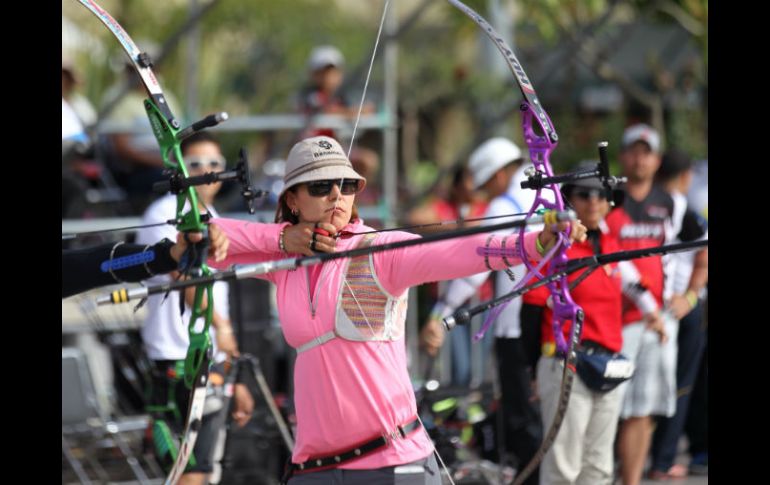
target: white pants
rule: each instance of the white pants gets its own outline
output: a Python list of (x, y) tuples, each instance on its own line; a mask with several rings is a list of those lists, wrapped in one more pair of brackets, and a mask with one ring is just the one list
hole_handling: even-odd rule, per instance
[[(566, 413), (558, 434), (552, 446), (544, 457), (540, 469), (540, 485), (611, 485), (613, 478), (613, 445), (620, 411), (621, 393), (619, 387), (605, 393), (592, 391), (575, 375)], [(556, 413), (563, 372), (563, 360), (550, 357), (541, 357), (537, 367), (537, 381), (543, 419), (544, 430), (549, 429)]]

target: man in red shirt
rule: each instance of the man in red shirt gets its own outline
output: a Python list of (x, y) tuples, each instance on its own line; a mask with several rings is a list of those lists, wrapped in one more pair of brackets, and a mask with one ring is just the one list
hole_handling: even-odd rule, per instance
[[(624, 297), (623, 304), (623, 353), (636, 364), (634, 376), (621, 386), (624, 392), (619, 437), (619, 452), (623, 485), (639, 485), (649, 449), (654, 425), (653, 416), (673, 416), (676, 405), (676, 371), (678, 323), (671, 312), (663, 312), (666, 340), (648, 330), (639, 308)], [(611, 233), (615, 236), (623, 249), (629, 250), (660, 246), (673, 239), (673, 229), (676, 225), (673, 198), (652, 182), (661, 163), (659, 134), (648, 125), (638, 124), (625, 129), (620, 158), (624, 175), (628, 178), (623, 206), (615, 209), (605, 218)], [(652, 292), (659, 306), (663, 307), (664, 272), (661, 256), (653, 256), (632, 261), (642, 276), (642, 285)]]

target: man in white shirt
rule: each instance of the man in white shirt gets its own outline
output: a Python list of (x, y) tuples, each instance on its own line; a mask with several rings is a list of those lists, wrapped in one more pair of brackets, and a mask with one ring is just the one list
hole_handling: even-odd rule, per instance
[[(188, 327), (195, 290), (194, 286), (183, 292), (148, 296), (146, 320), (141, 332), (147, 354), (153, 365), (152, 411), (156, 420), (165, 422), (180, 433), (188, 406), (189, 390), (185, 387), (183, 377), (184, 363), (189, 345)], [(191, 461), (179, 483), (183, 485), (204, 484), (213, 469), (212, 455), (218, 431), (220, 411), (227, 412), (216, 408), (204, 414)], [(229, 316), (228, 284), (224, 282), (217, 282), (213, 285), (214, 313), (210, 330), (214, 347), (214, 370), (230, 356), (238, 356), (238, 350)], [(190, 176), (223, 171), (226, 163), (217, 141), (206, 132), (199, 132), (183, 140), (181, 148)], [(142, 225), (156, 224), (176, 218), (177, 195), (169, 194), (153, 202), (144, 213)], [(241, 427), (247, 423), (253, 408), (253, 400), (244, 384), (235, 384), (235, 404), (234, 419)], [(140, 230), (137, 237), (137, 244), (152, 244), (164, 238), (175, 238), (177, 229), (167, 224)], [(221, 187), (220, 183), (196, 186), (200, 212), (218, 216), (212, 205), (215, 196)], [(158, 275), (146, 280), (149, 284), (163, 284), (178, 277), (178, 272), (170, 275)], [(208, 385), (221, 384), (221, 377), (215, 377), (213, 371)], [(180, 315), (180, 298), (185, 298), (185, 312)], [(157, 456), (163, 465), (168, 465), (168, 455)], [(210, 399), (205, 404), (217, 403), (217, 399)], [(204, 321), (200, 319), (197, 324), (201, 329)]]

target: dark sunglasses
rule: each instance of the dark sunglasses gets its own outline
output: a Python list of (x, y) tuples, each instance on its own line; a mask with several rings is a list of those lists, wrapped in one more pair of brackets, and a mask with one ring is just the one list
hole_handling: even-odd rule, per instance
[(574, 196), (575, 196), (583, 200), (589, 200), (594, 197), (598, 198), (602, 200), (606, 200), (606, 195), (604, 191), (599, 189), (586, 189), (582, 190), (574, 191)]
[(360, 188), (360, 184), (361, 180), (357, 179), (342, 179), (341, 186), (339, 178), (332, 180), (327, 180), (313, 181), (306, 184), (308, 192), (311, 196), (318, 197), (327, 196), (331, 192), (334, 185), (339, 185), (341, 194), (346, 195), (352, 195), (358, 192)]

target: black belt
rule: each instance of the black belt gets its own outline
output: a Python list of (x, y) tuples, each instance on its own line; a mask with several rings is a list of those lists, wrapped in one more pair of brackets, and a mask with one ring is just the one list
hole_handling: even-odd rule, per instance
[(288, 464), (286, 472), (284, 476), (286, 482), (294, 472), (304, 472), (321, 468), (335, 466), (360, 457), (372, 452), (387, 445), (391, 441), (400, 438), (406, 438), (407, 434), (419, 428), (421, 425), (419, 418), (415, 417), (412, 421), (402, 426), (398, 426), (394, 431), (369, 441), (347, 451), (324, 457), (314, 458), (298, 464), (292, 463)]
[(585, 352), (589, 354), (602, 354), (613, 355), (617, 353), (612, 351), (606, 347), (596, 342), (589, 340), (585, 340), (576, 345), (576, 350)]

